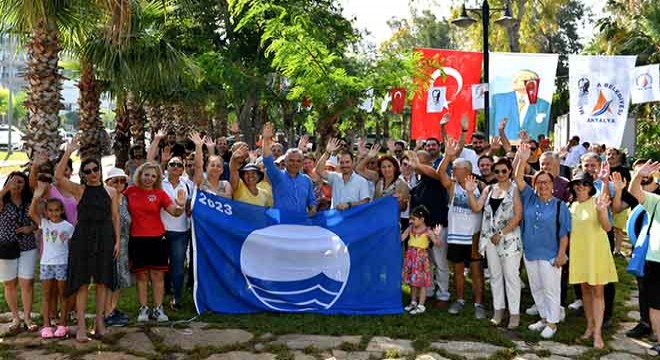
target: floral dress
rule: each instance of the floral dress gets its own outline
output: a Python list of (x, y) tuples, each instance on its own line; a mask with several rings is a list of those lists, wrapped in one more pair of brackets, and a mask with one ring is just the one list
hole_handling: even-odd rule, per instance
[(426, 287), (431, 286), (431, 266), (428, 252), (428, 248), (430, 244), (429, 233), (429, 229), (425, 228), (417, 234), (411, 227), (410, 232), (409, 246), (406, 251), (403, 272), (403, 282), (414, 287)]

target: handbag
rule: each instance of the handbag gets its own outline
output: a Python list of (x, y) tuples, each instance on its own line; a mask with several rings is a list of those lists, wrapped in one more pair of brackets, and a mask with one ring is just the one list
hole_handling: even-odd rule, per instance
[[(651, 217), (648, 217), (648, 212), (645, 211), (641, 204), (635, 208), (633, 212), (636, 216), (631, 215), (629, 219), (629, 224), (634, 224), (635, 220), (637, 216), (642, 216), (646, 217), (646, 223), (642, 228), (636, 239), (632, 252), (632, 256), (626, 270), (631, 274), (637, 277), (644, 277), (644, 269), (646, 261), (646, 255), (648, 250), (650, 238), (649, 233), (653, 222), (652, 219), (654, 218), (657, 207), (657, 205), (653, 210)], [(629, 226), (629, 232), (631, 236), (635, 233), (630, 231), (635, 226)]]

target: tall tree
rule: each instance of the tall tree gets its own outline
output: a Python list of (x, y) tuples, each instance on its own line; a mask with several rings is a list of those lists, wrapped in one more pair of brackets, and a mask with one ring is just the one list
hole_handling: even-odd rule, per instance
[(24, 141), (31, 158), (37, 152), (46, 152), (53, 159), (58, 156), (58, 148), (62, 141), (58, 131), (60, 124), (58, 113), (63, 107), (61, 100), (62, 78), (58, 64), (61, 47), (60, 38), (60, 30), (69, 26), (73, 27), (79, 20), (76, 16), (78, 1), (70, 0), (0, 0), (0, 30), (13, 32), (26, 37), (27, 60), (25, 74), (25, 78), (28, 84), (26, 106), (31, 112)]

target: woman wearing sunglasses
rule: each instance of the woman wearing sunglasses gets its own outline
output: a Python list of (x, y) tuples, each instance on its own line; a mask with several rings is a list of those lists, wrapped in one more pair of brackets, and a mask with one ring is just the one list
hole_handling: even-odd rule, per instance
[(96, 305), (95, 336), (102, 337), (106, 332), (104, 318), (105, 299), (107, 290), (114, 282), (113, 258), (119, 255), (120, 247), (119, 194), (115, 189), (103, 184), (100, 161), (96, 159), (84, 159), (80, 165), (81, 184), (72, 183), (65, 175), (69, 158), (79, 147), (79, 140), (76, 136), (69, 144), (55, 171), (55, 178), (59, 187), (74, 196), (78, 203), (78, 220), (73, 236), (70, 241), (69, 252), (66, 296), (76, 295), (76, 307), (78, 324), (76, 340), (80, 342), (88, 342), (85, 323), (85, 312), (87, 305), (88, 285), (94, 282), (96, 290)]
[(518, 190), (511, 180), (512, 170), (512, 164), (508, 159), (502, 158), (495, 162), (492, 167), (497, 183), (486, 187), (478, 199), (474, 193), (478, 186), (478, 181), (473, 175), (469, 176), (466, 182), (466, 188), (468, 196), (468, 203), (472, 211), (477, 212), (483, 211), (481, 234), (479, 244), (479, 252), (486, 256), (491, 275), (490, 283), (493, 299), (494, 313), (491, 321), (494, 325), (498, 325), (502, 322), (507, 303), (509, 312), (508, 329), (516, 329), (519, 325), (519, 316), (521, 285), (519, 270), (522, 253), (522, 243), (519, 225), (522, 217), (522, 206)]
[(128, 175), (121, 169), (117, 168), (113, 168), (109, 171), (105, 181), (106, 186), (112, 187), (118, 192), (119, 200), (120, 236), (120, 250), (119, 255), (115, 260), (115, 279), (106, 296), (105, 311), (105, 323), (109, 326), (125, 326), (128, 322), (128, 316), (117, 308), (119, 298), (121, 289), (125, 289), (132, 286), (132, 280), (129, 268), (128, 259), (128, 244), (130, 232), (131, 218), (128, 208), (128, 203), (122, 192), (126, 189), (128, 181)]
[[(571, 217), (567, 206), (563, 201), (553, 196), (555, 177), (552, 173), (542, 170), (535, 174), (532, 180), (533, 189), (524, 181), (525, 169), (527, 160), (531, 153), (530, 145), (522, 144), (517, 153), (517, 165), (514, 179), (520, 191), (523, 208), (522, 236), (524, 252), (524, 261), (527, 272), (531, 293), (541, 319), (527, 327), (531, 330), (540, 332), (541, 337), (547, 339), (551, 338), (556, 334), (558, 324), (562, 319), (561, 296), (561, 290), (562, 268), (567, 261), (568, 235), (571, 230)], [(541, 166), (543, 167), (544, 157), (542, 157)]]

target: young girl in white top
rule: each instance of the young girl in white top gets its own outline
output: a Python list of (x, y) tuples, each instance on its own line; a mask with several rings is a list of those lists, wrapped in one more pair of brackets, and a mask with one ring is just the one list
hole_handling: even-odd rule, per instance
[[(69, 241), (74, 231), (74, 226), (64, 219), (64, 206), (60, 199), (51, 198), (46, 201), (46, 218), (42, 218), (39, 208), (39, 204), (42, 198), (47, 192), (48, 184), (39, 181), (30, 208), (30, 215), (33, 221), (39, 225), (42, 234), (43, 248), (40, 265), (40, 278), (42, 282), (42, 291), (44, 295), (42, 303), (42, 319), (44, 319), (44, 326), (41, 332), (41, 337), (45, 339), (56, 337), (60, 338), (67, 336), (67, 329), (66, 325), (68, 312), (67, 305), (63, 295), (66, 283), (69, 249)], [(51, 324), (49, 311), (51, 302), (57, 303), (57, 298), (51, 294), (56, 294), (62, 307), (60, 314), (60, 319), (55, 330)]]

